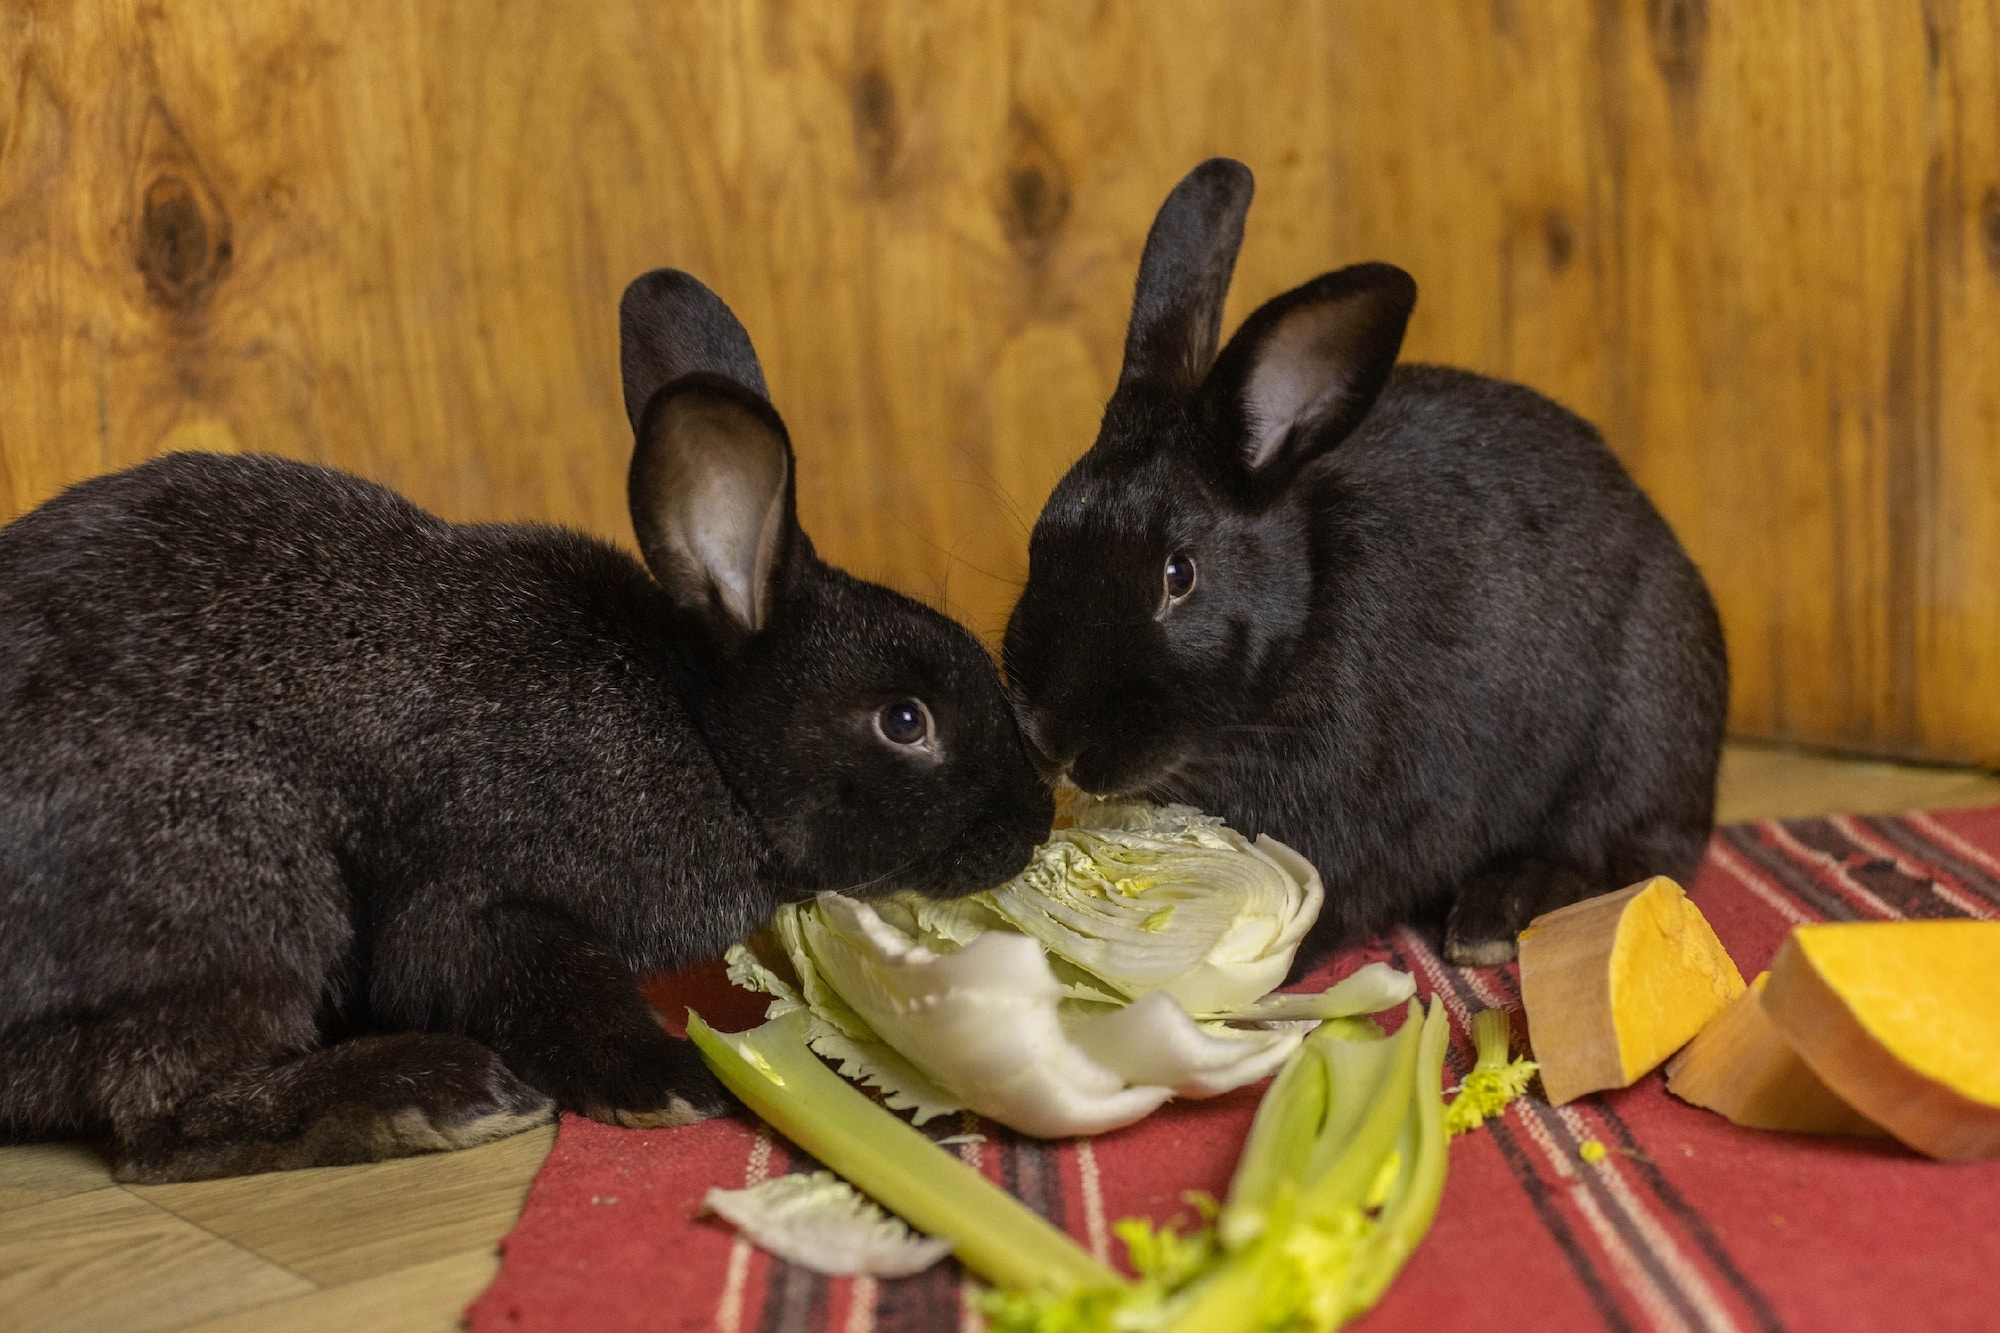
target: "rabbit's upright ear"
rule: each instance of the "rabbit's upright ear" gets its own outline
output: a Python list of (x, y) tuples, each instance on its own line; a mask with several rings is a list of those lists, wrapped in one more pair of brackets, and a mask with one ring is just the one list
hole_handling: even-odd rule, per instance
[(650, 570), (676, 601), (739, 632), (757, 632), (769, 619), (774, 579), (786, 561), (796, 528), (792, 453), (783, 423), (765, 398), (763, 378), (748, 337), (725, 305), (704, 286), (684, 273), (662, 270), (642, 276), (627, 289), (620, 311), (626, 400), (637, 438), (627, 487), (635, 533)]
[(630, 282), (620, 302), (621, 368), (626, 409), (635, 431), (652, 396), (669, 382), (692, 372), (718, 375), (769, 399), (761, 368), (745, 329), (719, 297), (693, 276), (677, 270), (659, 268)]
[(1124, 354), (1120, 384), (1153, 383), (1188, 391), (1199, 385), (1216, 357), (1222, 313), (1254, 188), (1252, 173), (1241, 162), (1217, 157), (1200, 164), (1175, 187), (1155, 217), (1142, 256)]
[(1248, 470), (1260, 488), (1282, 485), (1303, 466), (1348, 436), (1371, 409), (1393, 369), (1416, 298), (1415, 282), (1406, 272), (1389, 264), (1369, 263), (1328, 273), (1265, 304), (1244, 322), (1216, 362), (1204, 390), (1220, 399), (1221, 418), (1234, 424), (1222, 446), (1235, 452), (1228, 465)]

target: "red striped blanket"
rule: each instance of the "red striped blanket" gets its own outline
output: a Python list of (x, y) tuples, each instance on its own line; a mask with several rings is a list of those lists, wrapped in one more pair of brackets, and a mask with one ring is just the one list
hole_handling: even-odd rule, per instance
[[(1889, 1142), (1748, 1132), (1670, 1097), (1657, 1073), (1626, 1090), (1555, 1109), (1529, 1096), (1483, 1131), (1454, 1141), (1444, 1205), (1430, 1234), (1381, 1305), (1356, 1326), (1371, 1333), (1405, 1329), (2000, 1330), (2000, 1161), (1953, 1165), (1928, 1162)], [(621, 1131), (569, 1116), (510, 1237), (499, 1277), (469, 1311), (473, 1329), (719, 1330), (723, 1333), (921, 1333), (978, 1328), (955, 1263), (898, 1281), (827, 1279), (773, 1260), (694, 1212), (704, 1190), (813, 1166), (748, 1120), (725, 1120), (672, 1131)], [(1748, 976), (1765, 966), (1794, 922), (1912, 917), (2000, 916), (2000, 808), (1979, 811), (1744, 824), (1718, 830), (1692, 893)], [(970, 1117), (927, 1127), (934, 1136), (981, 1135), (954, 1150), (1096, 1252), (1118, 1258), (1108, 1224), (1124, 1215), (1185, 1216), (1184, 1191), (1223, 1192), (1262, 1086), (1205, 1102), (1177, 1103), (1130, 1129), (1091, 1140), (1039, 1143)], [(1460, 969), (1441, 963), (1435, 937), (1403, 929), (1336, 960), (1310, 981), (1318, 987), (1375, 958), (1414, 972), (1423, 995), (1443, 994), (1455, 1027), (1448, 1079), (1469, 1067), (1469, 1012), (1521, 1002), (1514, 968)], [(655, 986), (663, 1010), (692, 1002), (721, 1027), (749, 1027), (761, 1017), (762, 999), (732, 991), (712, 967)], [(1579, 1160), (1578, 1145), (1594, 1138), (1610, 1151), (1594, 1165)]]

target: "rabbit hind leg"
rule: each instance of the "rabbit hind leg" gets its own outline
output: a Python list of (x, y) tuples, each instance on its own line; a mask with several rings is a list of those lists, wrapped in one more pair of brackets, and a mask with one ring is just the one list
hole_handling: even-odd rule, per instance
[(117, 1180), (132, 1183), (182, 1181), (308, 1167), (351, 1164), (476, 1145), (513, 1134), (553, 1118), (553, 1101), (517, 1078), (491, 1050), (471, 1038), (449, 1034), (407, 1033), (356, 1037), (285, 1059), (242, 1068), (169, 1106), (113, 1126)]
[(1590, 896), (1602, 888), (1580, 869), (1561, 861), (1535, 856), (1520, 856), (1501, 859), (1472, 874), (1461, 884), (1447, 919), (1444, 952), (1447, 960), (1459, 966), (1495, 966), (1516, 958), (1518, 933), (1537, 916)]
[(1696, 819), (1659, 819), (1610, 840), (1606, 847), (1510, 857), (1491, 864), (1464, 880), (1453, 903), (1446, 925), (1445, 954), (1449, 961), (1462, 966), (1493, 966), (1513, 960), (1517, 954), (1517, 936), (1538, 916), (1601, 893), (1611, 892), (1661, 873), (1687, 882), (1700, 860), (1709, 830)]

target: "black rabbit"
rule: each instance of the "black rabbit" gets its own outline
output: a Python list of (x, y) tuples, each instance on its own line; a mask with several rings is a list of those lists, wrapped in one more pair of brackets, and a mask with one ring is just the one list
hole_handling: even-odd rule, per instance
[(108, 1136), (121, 1180), (162, 1181), (363, 1160), (480, 1142), (547, 1118), (552, 1104), (625, 1125), (680, 1124), (727, 1104), (688, 1043), (668, 1037), (636, 992), (635, 976), (715, 955), (790, 897), (908, 886), (945, 896), (987, 887), (1020, 869), (1053, 817), (990, 661), (969, 633), (920, 604), (822, 564), (795, 520), (792, 454), (746, 335), (723, 304), (692, 277), (662, 270), (635, 281), (621, 306), (625, 398), (637, 436), (629, 498), (646, 567), (602, 542), (552, 528), (450, 525), (353, 476), (272, 458), (177, 455), (81, 484), (0, 531), (0, 1131)]
[(1448, 954), (1464, 964), (1505, 961), (1519, 929), (1538, 913), (1655, 873), (1691, 873), (1709, 833), (1728, 686), (1722, 629), (1701, 575), (1591, 425), (1526, 388), (1443, 367), (1394, 365), (1416, 293), (1411, 277), (1390, 265), (1364, 264), (1324, 275), (1258, 308), (1217, 356), (1221, 314), (1253, 185), (1242, 164), (1217, 158), (1193, 170), (1164, 203), (1144, 248), (1121, 376), (1095, 444), (1057, 485), (1031, 534), (1029, 581), (1005, 632), (1003, 663), (1026, 731), (1047, 769), (1089, 791), (1183, 800), (1293, 845), (1322, 871), (1329, 894), (1305, 960), (1399, 920), (1446, 913)]

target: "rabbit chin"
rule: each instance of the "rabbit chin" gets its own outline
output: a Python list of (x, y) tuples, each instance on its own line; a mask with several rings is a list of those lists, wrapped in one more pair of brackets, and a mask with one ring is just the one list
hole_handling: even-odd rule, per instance
[(995, 887), (1025, 869), (1035, 848), (1049, 836), (1055, 814), (1052, 795), (1042, 802), (1030, 802), (1005, 817), (978, 824), (953, 841), (926, 854), (859, 897), (907, 889), (932, 898), (956, 898)]
[(1066, 770), (1067, 779), (1086, 794), (1103, 799), (1143, 799), (1166, 803), (1178, 799), (1172, 792), (1186, 765), (1186, 757), (1176, 750), (1149, 748), (1117, 751), (1101, 748), (1087, 749), (1077, 755)]

